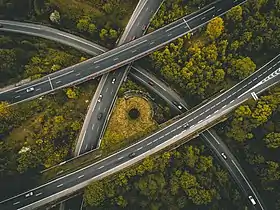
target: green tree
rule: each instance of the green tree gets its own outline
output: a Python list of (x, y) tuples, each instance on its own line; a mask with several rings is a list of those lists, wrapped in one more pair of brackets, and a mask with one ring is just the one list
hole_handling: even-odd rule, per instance
[(242, 21), (242, 7), (239, 5), (234, 7), (229, 11), (227, 12), (226, 17), (228, 20), (232, 20), (234, 22), (238, 22)]
[(77, 24), (76, 27), (77, 25), (77, 29), (83, 32), (84, 32), (88, 31), (89, 27), (90, 24), (88, 19), (80, 19)]
[(88, 29), (89, 33), (94, 34), (96, 32), (97, 28), (95, 24), (91, 23), (90, 25), (89, 23)]
[(96, 181), (89, 185), (85, 190), (84, 196), (85, 202), (91, 206), (96, 206), (96, 207), (100, 205), (105, 199), (105, 193), (104, 189), (105, 187), (102, 180), (98, 181)]
[(222, 33), (224, 29), (224, 22), (222, 18), (218, 17), (217, 17), (213, 19), (207, 24), (206, 34), (207, 33), (210, 38), (210, 39), (214, 40), (218, 38)]
[(256, 67), (255, 63), (248, 57), (241, 57), (243, 58), (236, 59), (232, 59), (231, 62), (231, 68), (228, 69), (228, 73), (232, 76), (240, 80), (245, 78), (247, 77), (255, 71)]
[(271, 132), (273, 133), (269, 133), (264, 139), (264, 143), (265, 142), (267, 147), (269, 148), (276, 149), (280, 147), (280, 133)]
[(75, 91), (71, 88), (67, 88), (66, 94), (69, 99), (76, 99), (77, 97), (77, 95)]

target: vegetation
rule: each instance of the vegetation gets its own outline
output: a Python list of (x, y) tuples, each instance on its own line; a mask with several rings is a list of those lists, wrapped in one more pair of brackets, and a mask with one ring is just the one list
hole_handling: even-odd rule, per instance
[[(127, 144), (126, 139), (139, 139), (140, 137), (149, 133), (157, 128), (157, 124), (153, 121), (152, 116), (152, 108), (149, 102), (142, 98), (137, 96), (129, 98), (119, 98), (117, 102), (110, 120), (106, 131), (103, 139), (101, 143), (101, 147), (102, 149), (115, 146), (113, 145), (118, 145), (118, 147), (122, 147)], [(135, 109), (139, 111), (139, 117), (136, 119), (132, 119), (128, 116), (131, 109)]]
[(40, 22), (47, 24), (51, 24), (56, 27), (69, 30), (83, 35), (91, 40), (99, 40), (105, 47), (113, 47), (118, 37), (126, 25), (138, 1), (136, 0), (109, 0), (105, 2), (102, 0), (87, 1), (81, 0), (22, 0), (18, 1), (10, 0), (0, 1), (0, 19), (16, 19)]
[(85, 202), (89, 209), (184, 209), (220, 209), (244, 209), (242, 205), (241, 197), (239, 193), (232, 184), (226, 171), (222, 169), (218, 164), (213, 162), (213, 157), (207, 151), (204, 146), (192, 144), (183, 146), (178, 149), (147, 158), (141, 163), (110, 177), (94, 182), (86, 188), (84, 195)]
[(258, 101), (250, 100), (236, 109), (230, 119), (225, 123), (219, 126), (220, 133), (229, 137), (228, 142), (234, 151), (236, 151), (240, 159), (244, 166), (244, 168), (251, 179), (259, 189), (261, 196), (265, 201), (267, 200), (266, 204), (268, 209), (280, 209), (280, 173), (279, 169), (280, 161), (279, 157), (280, 147), (279, 149), (280, 144), (279, 139), (280, 135), (280, 123), (279, 119), (280, 115), (280, 86), (278, 85), (271, 89), (261, 96)]
[[(273, 0), (263, 1), (249, 1), (245, 4), (234, 8), (223, 17), (214, 18), (199, 35), (196, 31), (193, 36), (190, 34), (178, 39), (167, 46), (163, 49), (154, 53), (150, 56), (153, 65), (157, 74), (162, 76), (167, 81), (189, 98), (196, 98), (197, 103), (222, 89), (227, 88), (246, 77), (256, 70), (256, 65), (261, 64), (276, 54), (279, 50), (279, 40), (277, 35), (280, 31), (279, 26), (279, 10), (274, 7), (278, 2)], [(164, 8), (160, 16), (168, 17), (170, 11)], [(158, 25), (154, 20), (153, 26), (158, 27), (167, 22), (165, 20)], [(185, 1), (178, 1), (181, 5)], [(190, 8), (187, 6), (177, 8)], [(268, 52), (265, 57), (263, 52)], [(173, 3), (171, 7), (176, 7)], [(165, 18), (158, 18), (161, 20)]]
[(71, 48), (67, 47), (42, 39), (38, 38), (34, 38), (27, 36), (18, 36), (12, 35), (8, 36), (0, 35), (0, 72), (1, 76), (0, 81), (0, 87), (4, 87), (10, 84), (13, 84), (23, 79), (29, 78), (34, 79), (41, 77), (53, 72), (72, 65), (77, 63), (83, 60), (87, 56), (82, 53), (76, 51)]

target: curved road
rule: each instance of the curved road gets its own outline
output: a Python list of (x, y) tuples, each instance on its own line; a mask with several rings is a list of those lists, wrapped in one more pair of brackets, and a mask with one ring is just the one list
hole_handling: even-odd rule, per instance
[[(84, 187), (93, 180), (102, 178), (145, 158), (147, 156), (159, 151), (165, 147), (170, 145), (183, 137), (193, 134), (199, 130), (207, 127), (212, 122), (227, 113), (246, 100), (251, 97), (251, 92), (256, 89), (262, 91), (274, 82), (279, 82), (274, 80), (280, 73), (280, 54), (253, 74), (222, 94), (189, 113), (182, 115), (180, 119), (175, 122), (140, 141), (102, 160), (98, 162), (52, 181), (36, 188), (31, 190), (35, 196), (26, 197), (27, 192), (1, 202), (0, 201), (1, 209), (33, 209), (39, 206), (57, 199), (57, 198), (80, 189)], [(258, 198), (256, 191), (253, 188), (245, 186), (244, 190), (247, 195), (252, 195), (255, 199), (257, 203), (255, 207), (259, 209), (264, 209), (262, 202)], [(227, 163), (235, 164), (234, 160), (227, 158)], [(137, 155), (133, 158), (128, 157), (133, 151)], [(235, 171), (236, 176), (240, 176), (237, 168)], [(186, 122), (190, 126), (185, 128)], [(276, 76), (268, 78), (272, 74)], [(244, 182), (248, 181), (244, 178)]]

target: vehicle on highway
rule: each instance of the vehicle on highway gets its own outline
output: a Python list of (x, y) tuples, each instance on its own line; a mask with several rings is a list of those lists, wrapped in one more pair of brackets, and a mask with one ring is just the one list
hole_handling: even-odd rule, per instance
[(28, 197), (33, 195), (33, 192), (31, 192), (27, 194), (26, 193), (25, 197)]
[(26, 92), (30, 92), (34, 91), (34, 87), (29, 87), (31, 88), (27, 88), (26, 91)]
[(99, 113), (97, 119), (100, 120), (102, 119), (103, 115), (102, 113)]
[(103, 96), (104, 95), (100, 94), (97, 102), (101, 102), (101, 101), (103, 97)]
[(255, 205), (256, 205), (256, 202), (252, 196), (250, 196), (248, 197), (252, 204)]
[(152, 86), (155, 84), (151, 81), (148, 81), (148, 84)]
[(0, 28), (4, 27), (2, 26), (4, 25), (0, 24)]
[(173, 101), (171, 102), (181, 110), (182, 108), (182, 106), (175, 101)]
[(128, 157), (131, 158), (135, 157), (136, 156), (135, 152), (133, 152), (129, 154)]
[(227, 155), (226, 157), (225, 153), (222, 152), (221, 155), (224, 159), (227, 159)]
[(183, 124), (183, 128), (185, 128), (185, 129), (189, 127), (189, 124), (187, 122), (184, 126)]
[(130, 40), (131, 41), (133, 41), (136, 37), (137, 36), (133, 36)]
[(148, 26), (144, 25), (143, 25), (142, 29), (143, 31), (147, 29), (145, 28)]
[(112, 84), (114, 84), (116, 80), (114, 77), (112, 80)]

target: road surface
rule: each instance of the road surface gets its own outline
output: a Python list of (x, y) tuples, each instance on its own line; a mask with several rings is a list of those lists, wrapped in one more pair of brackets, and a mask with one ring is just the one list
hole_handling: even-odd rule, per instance
[[(61, 88), (76, 84), (116, 69), (144, 56), (154, 51), (189, 32), (193, 31), (209, 22), (214, 17), (218, 15), (222, 15), (234, 6), (246, 2), (243, 0), (232, 0), (228, 1), (218, 1), (201, 9), (201, 10), (184, 17), (156, 31), (113, 49), (86, 61), (56, 72), (27, 84), (8, 90), (0, 92), (0, 101), (7, 101), (11, 104), (13, 104), (32, 99), (51, 92)], [(26, 92), (29, 87), (34, 87), (34, 91)]]
[[(29, 191), (6, 200), (0, 202), (1, 209), (33, 209), (46, 203), (50, 202), (84, 187), (93, 180), (99, 179), (116, 172), (143, 159), (148, 156), (172, 144), (183, 137), (193, 134), (203, 128), (207, 128), (210, 123), (231, 111), (240, 104), (251, 97), (251, 92), (254, 91), (258, 94), (258, 90), (263, 91), (272, 84), (278, 81), (280, 73), (280, 54), (253, 74), (219, 96), (198, 107), (190, 112), (182, 115), (178, 120), (138, 142), (98, 162), (57, 179), (31, 190), (35, 194), (26, 198), (26, 195)], [(265, 209), (261, 201), (256, 196), (254, 189), (245, 189), (248, 195), (252, 195), (255, 199), (257, 203), (256, 208), (261, 209)], [(134, 152), (136, 156), (130, 159), (129, 154)], [(235, 164), (235, 162), (229, 158), (228, 160)], [(269, 75), (276, 75), (270, 79)], [(188, 122), (188, 128), (184, 127)]]

